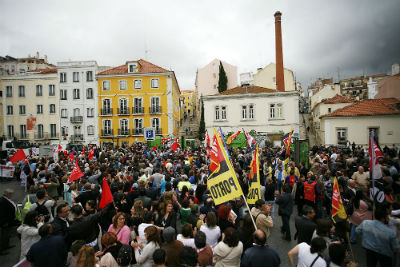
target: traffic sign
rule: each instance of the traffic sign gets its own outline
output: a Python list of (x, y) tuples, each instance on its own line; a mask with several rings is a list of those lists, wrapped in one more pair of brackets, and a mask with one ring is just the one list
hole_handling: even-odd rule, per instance
[(155, 128), (153, 127), (145, 127), (144, 130), (144, 140), (147, 141), (154, 141), (155, 139)]

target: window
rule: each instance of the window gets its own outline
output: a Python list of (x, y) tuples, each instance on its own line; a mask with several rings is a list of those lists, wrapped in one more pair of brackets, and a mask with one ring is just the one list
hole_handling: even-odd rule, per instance
[(243, 120), (247, 119), (247, 106), (242, 106), (242, 118)]
[(134, 80), (134, 88), (137, 89), (141, 89), (142, 87), (142, 80), (138, 79)]
[(60, 75), (60, 83), (65, 83), (67, 80), (67, 76), (65, 72), (61, 72)]
[(129, 130), (128, 121), (127, 119), (123, 119), (121, 120), (120, 121), (120, 126), (119, 135), (127, 135), (129, 134)]
[(67, 109), (61, 109), (61, 118), (67, 118), (68, 116)]
[(9, 132), (7, 132), (9, 137), (14, 137), (14, 126), (12, 125), (8, 125), (7, 127), (7, 131)]
[(134, 119), (134, 131), (135, 129), (134, 133), (136, 134), (140, 134), (144, 132), (142, 130), (143, 126), (143, 119)]
[(111, 126), (112, 128), (111, 120), (104, 120), (103, 123), (103, 135), (111, 135)]
[(73, 99), (80, 99), (80, 89), (73, 89)]
[(134, 104), (133, 113), (135, 114), (139, 114), (144, 113), (142, 103), (143, 102), (142, 98), (134, 98)]
[(49, 96), (55, 96), (55, 85), (54, 84), (50, 84), (49, 87)]
[(43, 105), (37, 105), (37, 114), (43, 114)]
[(12, 97), (12, 86), (6, 86), (6, 97)]
[(328, 108), (328, 113), (331, 113), (331, 108)]
[(26, 139), (26, 125), (20, 125), (20, 138), (22, 139)]
[(86, 97), (88, 99), (93, 99), (93, 88), (87, 88), (87, 92)]
[(119, 114), (129, 114), (128, 111), (128, 99), (126, 98), (120, 98), (119, 101)]
[(249, 105), (249, 119), (254, 119), (254, 105)]
[(160, 98), (158, 97), (152, 97), (151, 99), (151, 103), (150, 112), (153, 113), (157, 113), (161, 112), (160, 102)]
[(60, 99), (63, 100), (67, 100), (67, 90), (65, 89), (61, 89), (60, 92)]
[(79, 82), (79, 72), (73, 72), (73, 82)]
[(89, 125), (87, 128), (87, 134), (90, 135), (94, 135), (94, 131), (95, 129), (93, 125)]
[(57, 137), (56, 130), (56, 124), (50, 124), (50, 137), (53, 138)]
[(127, 88), (127, 80), (120, 80), (119, 83), (119, 89), (122, 90), (126, 90)]
[(50, 114), (55, 114), (56, 112), (56, 108), (55, 104), (50, 104)]
[(216, 107), (215, 108), (215, 120), (219, 120), (220, 118), (220, 110), (218, 106)]
[(81, 116), (80, 115), (80, 109), (79, 108), (75, 108), (73, 111), (74, 118), (75, 117)]
[[(223, 106), (221, 108), (221, 118), (222, 120), (226, 120), (226, 108), (227, 107)], [(189, 112), (190, 114), (190, 109)]]
[(87, 108), (87, 117), (94, 117), (94, 108)]
[(14, 106), (11, 105), (7, 106), (7, 115), (13, 115), (13, 107)]
[(64, 138), (64, 141), (68, 135), (68, 127), (64, 126), (61, 128), (61, 134)]
[(38, 137), (37, 135), (38, 138), (43, 138), (44, 136), (44, 129), (42, 124), (38, 124), (37, 129), (38, 132), (37, 133)]
[(111, 113), (111, 100), (109, 99), (103, 99), (102, 115), (106, 115)]
[(93, 71), (87, 71), (86, 74), (86, 81), (89, 81), (87, 82), (93, 81)]
[(340, 144), (345, 144), (347, 139), (347, 129), (345, 128), (338, 128), (337, 131), (337, 143)]
[(43, 94), (42, 85), (36, 85), (36, 96), (42, 96)]
[(158, 118), (152, 118), (151, 121), (152, 128), (153, 126), (156, 130), (156, 133), (157, 131), (160, 127), (160, 119)]
[(103, 91), (109, 91), (110, 89), (110, 81), (103, 81), (102, 85), (103, 89)]
[(159, 79), (158, 78), (156, 79), (151, 79), (151, 88), (159, 88)]
[(26, 109), (25, 105), (20, 105), (19, 108), (19, 114), (21, 115), (25, 115), (26, 113)]
[(274, 104), (270, 104), (270, 119), (279, 119), (283, 118), (282, 109), (282, 105), (281, 103), (278, 103)]
[(19, 97), (25, 97), (25, 87), (22, 85), (21, 84), (18, 88), (18, 93), (19, 91), (18, 95), (19, 93)]

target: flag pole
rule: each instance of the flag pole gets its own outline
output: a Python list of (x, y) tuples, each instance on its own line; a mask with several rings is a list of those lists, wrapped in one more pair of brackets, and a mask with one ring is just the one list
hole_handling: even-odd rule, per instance
[(372, 218), (375, 219), (375, 208), (376, 210), (375, 201), (375, 194), (376, 196), (375, 188), (375, 184), (373, 172), (374, 172), (374, 165), (376, 160), (375, 156), (374, 145), (374, 139), (375, 141), (374, 135), (374, 131), (370, 131), (369, 150), (371, 152), (370, 155), (371, 159), (370, 160), (372, 163), (370, 167), (370, 178), (372, 182), (372, 202), (373, 200), (372, 207)]
[(256, 231), (257, 229), (257, 227), (253, 217), (251, 214), (251, 212), (246, 199), (243, 193), (242, 196), (249, 212), (249, 214), (255, 228)]

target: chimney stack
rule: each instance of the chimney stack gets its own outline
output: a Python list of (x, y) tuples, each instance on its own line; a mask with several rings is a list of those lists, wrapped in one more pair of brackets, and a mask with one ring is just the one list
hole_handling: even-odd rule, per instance
[(277, 91), (280, 91), (285, 92), (284, 75), (283, 60), (282, 45), (282, 41), (281, 22), (281, 18), (282, 12), (278, 11), (274, 14), (275, 20), (275, 27), (276, 49), (276, 85)]

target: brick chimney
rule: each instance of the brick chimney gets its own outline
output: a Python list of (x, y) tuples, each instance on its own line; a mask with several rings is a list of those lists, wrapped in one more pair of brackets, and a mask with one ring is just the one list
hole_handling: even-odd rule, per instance
[(276, 49), (276, 85), (277, 91), (280, 91), (285, 92), (284, 75), (283, 60), (282, 45), (282, 41), (281, 22), (281, 18), (282, 12), (278, 11), (274, 14), (275, 20), (275, 27)]

